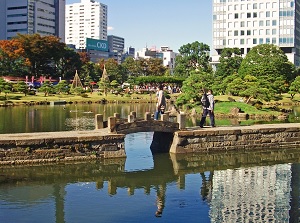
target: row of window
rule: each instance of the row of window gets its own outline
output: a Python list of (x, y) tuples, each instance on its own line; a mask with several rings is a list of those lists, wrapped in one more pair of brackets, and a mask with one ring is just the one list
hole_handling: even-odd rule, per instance
[(21, 14), (15, 14), (7, 15), (7, 18), (18, 17), (25, 17), (28, 15), (23, 13)]
[[(238, 45), (245, 45), (245, 44), (249, 45), (254, 44), (252, 45), (263, 44), (277, 44), (277, 38), (273, 37), (275, 38), (262, 38), (244, 39), (228, 39), (228, 44), (229, 46)], [(294, 39), (292, 38), (279, 38), (279, 44), (294, 44)], [(224, 41), (219, 41), (214, 41), (215, 45), (217, 42), (221, 43), (222, 42), (224, 43)], [(223, 44), (218, 44), (221, 45), (225, 45)]]
[(267, 29), (261, 29), (259, 30), (239, 30), (241, 31), (236, 30), (232, 31), (228, 31), (228, 36), (232, 36), (232, 34), (235, 36), (241, 36), (248, 35), (246, 36), (254, 35), (258, 35), (256, 34), (263, 35), (276, 35), (277, 33), (277, 29), (271, 29), (273, 30)]

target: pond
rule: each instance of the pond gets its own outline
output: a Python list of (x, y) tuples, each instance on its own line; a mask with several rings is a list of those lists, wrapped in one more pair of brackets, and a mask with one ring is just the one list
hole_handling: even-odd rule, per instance
[[(88, 104), (56, 105), (52, 106), (48, 105), (28, 106), (0, 107), (0, 115), (1, 119), (0, 126), (0, 134), (5, 133), (39, 132), (82, 130), (91, 130), (95, 128), (95, 114), (103, 114), (104, 121), (115, 113), (120, 113), (121, 118), (127, 118), (131, 111), (136, 111), (138, 118), (144, 118), (145, 112), (149, 112), (154, 113), (155, 109), (155, 104), (151, 103), (139, 104), (140, 103), (133, 104)], [(216, 125), (219, 126), (244, 125), (248, 125), (268, 123), (293, 122), (300, 122), (300, 107), (294, 108), (294, 112), (290, 114), (289, 118), (286, 120), (249, 120), (227, 119), (216, 119)], [(187, 126), (194, 126), (199, 125), (199, 118), (187, 118)]]
[(127, 135), (125, 143), (127, 158), (97, 161), (28, 166), (0, 167), (0, 220), (7, 223), (30, 223), (41, 222), (45, 223), (86, 222), (92, 223), (107, 222), (198, 222), (206, 223), (211, 222), (298, 222), (300, 203), (299, 195), (300, 189), (300, 150), (281, 150), (269, 152), (256, 151), (244, 153), (194, 154), (189, 156), (164, 154), (152, 156), (149, 148), (152, 140), (152, 133), (137, 133)]
[[(10, 223), (42, 223), (105, 222), (190, 222), (276, 222), (280, 223), (299, 222), (300, 216), (300, 149), (291, 149), (267, 151), (230, 152), (210, 154), (177, 155), (169, 154), (159, 154), (152, 156), (150, 149), (153, 135), (152, 131), (125, 135), (125, 145), (127, 158), (85, 162), (79, 162), (25, 166), (0, 166), (0, 216), (1, 222)], [(4, 133), (75, 130), (94, 129), (94, 116), (99, 113), (104, 114), (104, 119), (116, 113), (120, 113), (121, 117), (125, 117), (132, 111), (137, 111), (138, 116), (142, 117), (145, 112), (155, 110), (151, 104), (139, 105), (133, 104), (105, 105), (85, 104), (87, 105), (43, 106), (0, 108), (1, 125), (0, 132)], [(189, 121), (190, 126), (195, 121)]]

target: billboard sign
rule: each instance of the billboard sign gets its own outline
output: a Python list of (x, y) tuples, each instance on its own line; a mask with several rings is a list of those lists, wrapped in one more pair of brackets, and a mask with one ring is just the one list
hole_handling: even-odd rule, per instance
[(89, 50), (103, 51), (107, 52), (108, 50), (108, 41), (103, 40), (99, 40), (88, 38), (86, 40), (86, 49)]

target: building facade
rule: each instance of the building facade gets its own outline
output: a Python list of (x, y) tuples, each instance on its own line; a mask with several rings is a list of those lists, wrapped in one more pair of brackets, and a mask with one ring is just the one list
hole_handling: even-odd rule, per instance
[(212, 56), (212, 63), (218, 63), (219, 56), (224, 48), (231, 48), (235, 47), (240, 48), (243, 55), (245, 56), (250, 50), (253, 47), (260, 44), (274, 44), (280, 47), (285, 53), (290, 61), (297, 66), (300, 66), (300, 13), (300, 0), (271, 0), (267, 1), (263, 0), (213, 0), (213, 48), (216, 50), (217, 54)]
[(147, 59), (152, 58), (160, 58), (162, 61), (163, 65), (169, 69), (171, 74), (173, 74), (175, 66), (175, 60), (178, 53), (173, 52), (168, 46), (161, 46), (159, 50), (156, 49), (156, 47), (153, 47), (149, 49), (147, 47), (142, 49), (141, 51), (136, 51), (135, 54), (135, 59), (143, 58)]
[(8, 40), (17, 35), (17, 33), (24, 34), (32, 34), (37, 33), (43, 36), (52, 35), (59, 37), (63, 42), (65, 38), (65, 0), (18, 0), (10, 1), (12, 0), (0, 0), (0, 39), (6, 39)]
[(124, 38), (112, 35), (109, 35), (108, 37), (108, 41), (109, 57), (112, 58), (118, 62), (118, 64), (121, 64), (124, 57), (123, 56), (124, 54), (125, 40)]
[(66, 44), (71, 44), (75, 45), (76, 49), (86, 49), (86, 39), (89, 38), (100, 40), (107, 40), (107, 14), (108, 10), (107, 5), (97, 2), (94, 0), (81, 0), (81, 3), (77, 3), (66, 5), (66, 20), (65, 25), (66, 35), (65, 40)]

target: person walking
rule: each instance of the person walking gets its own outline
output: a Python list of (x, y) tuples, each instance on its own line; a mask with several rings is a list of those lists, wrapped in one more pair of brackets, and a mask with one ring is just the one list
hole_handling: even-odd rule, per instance
[(206, 121), (206, 116), (209, 115), (210, 119), (210, 125), (211, 127), (215, 127), (214, 107), (215, 102), (212, 90), (208, 90), (207, 94), (205, 90), (203, 90), (203, 94), (201, 100), (203, 108), (202, 117), (200, 123), (200, 127), (202, 128), (204, 127), (205, 119)]
[(157, 93), (157, 97), (156, 110), (154, 116), (154, 120), (158, 120), (159, 116), (159, 114), (164, 114), (164, 112), (166, 108), (166, 99), (164, 95), (163, 86), (164, 85), (159, 85)]

